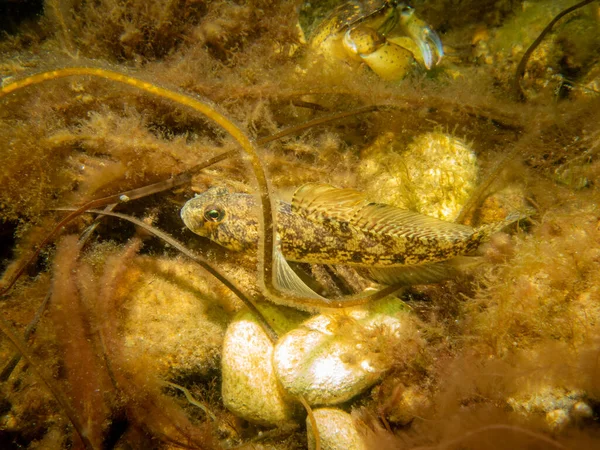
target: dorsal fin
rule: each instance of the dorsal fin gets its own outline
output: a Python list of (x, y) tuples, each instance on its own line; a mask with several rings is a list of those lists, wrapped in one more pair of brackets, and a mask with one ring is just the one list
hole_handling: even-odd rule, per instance
[(398, 237), (403, 236), (409, 236), (426, 238), (440, 238), (464, 240), (470, 237), (474, 231), (473, 227), (449, 222), (411, 211), (401, 209), (388, 205), (372, 203), (360, 209), (352, 218), (351, 222), (358, 228), (367, 232)]
[(377, 234), (393, 236), (410, 236), (416, 238), (430, 239), (463, 240), (467, 239), (473, 234), (474, 229), (468, 226), (444, 221), (425, 215), (391, 206), (369, 202), (362, 193), (352, 189), (340, 189), (327, 184), (307, 183), (296, 190), (292, 202), (292, 211), (312, 221), (322, 222), (324, 217), (347, 222), (363, 231)]
[(312, 221), (321, 222), (324, 216), (328, 218), (350, 222), (356, 211), (369, 204), (363, 194), (353, 189), (340, 189), (327, 184), (315, 183), (306, 183), (298, 188), (293, 195), (292, 204), (292, 212), (302, 216)]

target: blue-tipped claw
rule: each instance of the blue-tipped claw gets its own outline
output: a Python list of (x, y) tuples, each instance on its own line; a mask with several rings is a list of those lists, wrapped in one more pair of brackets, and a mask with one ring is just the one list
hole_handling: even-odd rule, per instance
[[(435, 65), (439, 64), (444, 54), (443, 47), (441, 40), (435, 31), (428, 26), (425, 22), (416, 17), (412, 8), (406, 8), (401, 14), (401, 25), (405, 33), (413, 40), (420, 50), (424, 64), (428, 70)], [(434, 53), (437, 57), (434, 64)]]
[[(413, 38), (420, 50), (423, 58), (424, 64), (427, 69), (431, 69), (432, 66), (440, 63), (443, 56), (444, 55), (442, 42), (436, 32), (427, 26), (421, 30), (421, 36), (418, 38)], [(433, 62), (434, 58), (433, 53), (437, 54), (437, 59)]]

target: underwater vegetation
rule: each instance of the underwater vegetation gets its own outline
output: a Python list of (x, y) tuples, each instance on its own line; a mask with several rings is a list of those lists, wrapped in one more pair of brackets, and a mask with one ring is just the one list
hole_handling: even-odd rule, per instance
[[(350, 2), (238, 1), (47, 0), (29, 16), (12, 3), (0, 39), (0, 226), (3, 276), (0, 282), (0, 447), (41, 449), (178, 448), (361, 449), (600, 448), (600, 93), (600, 4), (596, 1), (416, 1), (410, 5), (380, 0)], [(349, 239), (306, 253), (317, 224), (329, 230), (373, 231), (396, 243), (409, 222), (418, 241), (399, 265), (409, 269), (387, 271), (359, 245), (348, 260)], [(246, 203), (203, 204), (199, 214), (211, 228), (237, 217), (233, 230), (253, 245), (238, 244), (219, 232), (195, 234), (181, 210), (215, 192), (234, 193)], [(276, 234), (283, 213), (302, 214), (302, 238), (289, 226)], [(478, 239), (457, 249), (465, 233)], [(450, 247), (427, 247), (434, 240)], [(452, 235), (452, 243), (433, 238)]]

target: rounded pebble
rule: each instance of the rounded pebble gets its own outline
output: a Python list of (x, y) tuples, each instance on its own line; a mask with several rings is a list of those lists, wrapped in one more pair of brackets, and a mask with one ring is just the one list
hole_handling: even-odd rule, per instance
[(588, 419), (593, 417), (594, 413), (592, 407), (584, 401), (578, 401), (573, 405), (571, 413), (574, 418), (579, 419)]
[(286, 391), (295, 396), (302, 395), (310, 405), (331, 405), (346, 401), (360, 393), (378, 381), (391, 364), (389, 353), (385, 351), (393, 341), (399, 338), (403, 329), (402, 314), (396, 314), (403, 308), (402, 303), (395, 299), (389, 300), (385, 299), (366, 308), (357, 308), (337, 313), (318, 315), (308, 320), (300, 327), (289, 332), (281, 337), (275, 348), (273, 359), (276, 375)]
[[(222, 355), (222, 394), (224, 405), (232, 412), (238, 416), (253, 423), (264, 425), (281, 425), (292, 420), (299, 408), (295, 401), (281, 389), (274, 372), (272, 362), (273, 344), (252, 313), (245, 310), (237, 315), (227, 329), (224, 340)], [(279, 310), (276, 306), (263, 306), (262, 310), (271, 323), (276, 322), (280, 325), (288, 320), (285, 316), (284, 309)]]
[[(319, 433), (320, 445), (322, 450), (366, 450), (367, 447), (361, 435), (356, 428), (354, 421), (350, 414), (335, 408), (323, 408), (312, 411)], [(308, 443), (309, 450), (314, 450), (316, 447), (312, 424), (308, 416), (306, 420)]]

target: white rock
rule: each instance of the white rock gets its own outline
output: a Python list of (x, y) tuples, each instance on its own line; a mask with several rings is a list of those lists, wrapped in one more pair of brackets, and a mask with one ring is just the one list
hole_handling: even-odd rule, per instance
[(302, 395), (310, 405), (329, 405), (347, 401), (378, 381), (390, 366), (391, 360), (386, 347), (394, 340), (398, 339), (403, 329), (402, 303), (395, 299), (385, 299), (368, 307), (356, 308), (340, 312), (315, 316), (299, 327), (282, 336), (275, 348), (273, 359), (276, 374), (284, 389), (294, 396)]
[[(318, 428), (321, 448), (323, 450), (366, 450), (367, 448), (362, 437), (356, 428), (351, 415), (341, 410), (334, 408), (323, 408), (312, 411)], [(316, 448), (314, 435), (311, 422), (308, 417), (306, 420), (307, 427), (308, 449), (313, 450)]]
[[(273, 344), (255, 318), (249, 311), (242, 311), (235, 318), (226, 330), (222, 354), (222, 394), (224, 405), (236, 415), (251, 422), (262, 425), (280, 425), (293, 420), (295, 415), (299, 408), (296, 402), (281, 389), (273, 370), (272, 362)], [(281, 324), (289, 321), (285, 316), (287, 309), (279, 309), (275, 306), (265, 306), (264, 309), (272, 320)]]

